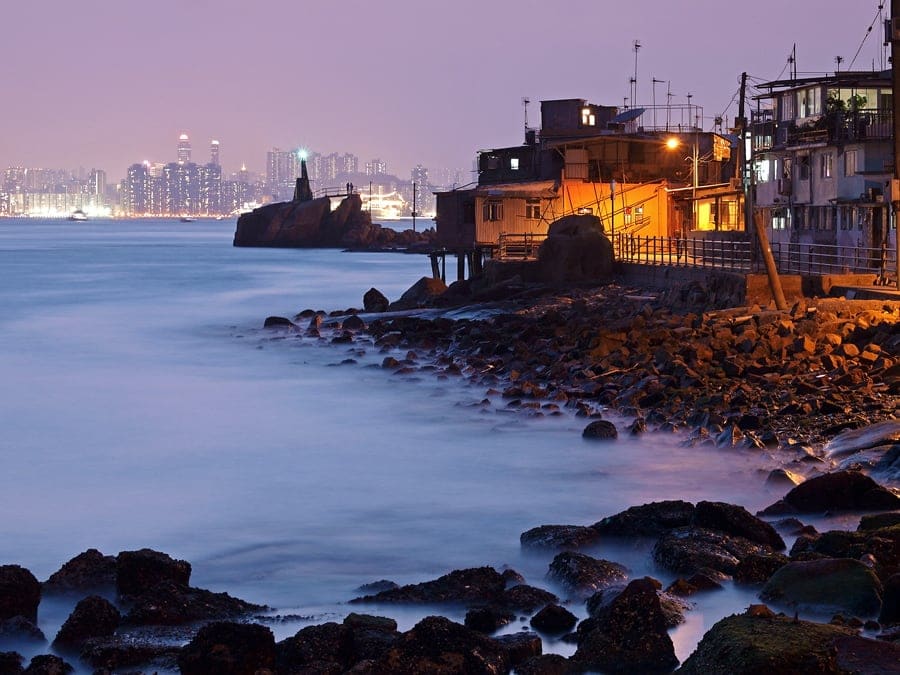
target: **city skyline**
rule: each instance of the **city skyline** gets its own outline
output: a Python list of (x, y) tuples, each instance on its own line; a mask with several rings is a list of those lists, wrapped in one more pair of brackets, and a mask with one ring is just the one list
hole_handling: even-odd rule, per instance
[[(250, 7), (234, 0), (111, 4), (93, 0), (77, 4), (48, 0), (42, 3), (16, 3), (4, 10), (8, 24), (20, 27), (4, 39), (0, 53), (13, 66), (7, 79), (0, 166), (103, 167), (110, 176), (121, 176), (135, 160), (168, 161), (172, 139), (189, 129), (198, 142), (222, 141), (222, 168), (229, 174), (242, 165), (262, 174), (266, 149), (299, 147), (352, 148), (361, 157), (381, 157), (402, 176), (416, 165), (469, 167), (479, 148), (520, 144), (524, 125), (523, 97), (531, 100), (530, 121), (537, 120), (539, 100), (580, 97), (603, 105), (664, 105), (671, 91), (673, 104), (693, 103), (704, 108), (703, 128), (710, 129), (716, 116), (733, 121), (739, 76), (745, 70), (753, 83), (783, 76), (796, 43), (798, 74), (883, 66), (882, 26), (867, 31), (878, 15), (878, 2), (780, 2), (761, 0), (745, 10), (723, 9), (720, 2), (698, 0), (686, 8), (639, 0), (611, 11), (600, 2), (567, 0), (552, 7), (532, 0), (497, 0), (489, 4), (461, 0), (439, 7), (398, 0), (376, 6), (356, 0), (338, 4), (265, 0)], [(94, 65), (88, 78), (77, 63)]]

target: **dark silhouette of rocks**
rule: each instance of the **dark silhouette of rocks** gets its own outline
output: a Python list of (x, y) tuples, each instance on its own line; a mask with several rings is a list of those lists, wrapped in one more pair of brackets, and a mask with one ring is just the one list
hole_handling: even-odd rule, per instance
[(168, 580), (164, 580), (140, 594), (130, 596), (131, 607), (123, 622), (130, 625), (178, 625), (200, 621), (210, 621), (236, 618), (265, 608), (233, 597), (226, 593), (216, 593), (203, 589), (191, 587)]
[(538, 254), (539, 277), (541, 281), (555, 285), (570, 283), (599, 282), (611, 279), (613, 274), (614, 257), (611, 242), (604, 234), (602, 223), (598, 217), (593, 215), (569, 215), (550, 224), (547, 237), (541, 245)]
[(87, 639), (105, 637), (112, 635), (121, 623), (121, 614), (115, 606), (104, 598), (97, 596), (89, 596), (78, 603), (57, 634), (54, 642), (55, 646), (70, 649), (80, 647)]
[(585, 599), (597, 591), (626, 580), (627, 574), (626, 568), (619, 564), (606, 560), (595, 558), (582, 553), (566, 551), (556, 555), (549, 566), (548, 577), (562, 585), (575, 597)]
[(531, 626), (536, 630), (543, 633), (552, 634), (560, 634), (565, 633), (573, 629), (577, 622), (577, 617), (566, 609), (556, 604), (549, 604), (532, 617), (530, 621)]
[(877, 617), (882, 607), (882, 585), (873, 571), (857, 560), (842, 558), (824, 558), (818, 560), (792, 561), (778, 569), (767, 582), (760, 592), (760, 598), (791, 609), (846, 613), (859, 617)]
[(600, 534), (595, 528), (587, 526), (561, 525), (543, 525), (527, 531), (520, 535), (520, 543), (523, 548), (560, 550), (567, 549), (573, 550), (595, 544), (600, 540)]
[(795, 487), (779, 502), (768, 507), (763, 511), (763, 515), (790, 513), (812, 513), (828, 511), (865, 510), (890, 510), (900, 508), (900, 496), (880, 485), (870, 477), (856, 471), (841, 471), (812, 478)]
[(255, 624), (243, 624), (220, 622), (207, 625), (200, 629), (192, 641), (182, 649), (178, 659), (178, 665), (182, 675), (208, 675), (212, 673), (219, 675), (254, 675), (260, 670), (274, 668), (276, 652), (275, 642), (271, 629)]
[(684, 527), (691, 523), (695, 508), (693, 504), (678, 500), (669, 500), (631, 507), (622, 512), (606, 518), (596, 523), (592, 527), (601, 534), (622, 537), (652, 537), (657, 536), (677, 527)]
[(1, 565), (0, 570), (0, 621), (19, 616), (23, 617), (35, 623), (37, 619), (37, 611), (41, 596), (41, 587), (37, 580), (29, 570), (17, 565)]
[(117, 572), (117, 560), (115, 556), (104, 555), (96, 549), (88, 549), (68, 561), (42, 584), (44, 594), (79, 593), (84, 593), (96, 591), (108, 591), (115, 588)]
[(371, 288), (363, 295), (363, 304), (366, 312), (384, 312), (388, 310), (389, 302), (388, 298), (375, 288)]
[(74, 668), (60, 657), (53, 655), (39, 655), (32, 658), (27, 668), (23, 671), (23, 675), (65, 675), (74, 671)]
[(189, 582), (191, 573), (191, 565), (186, 561), (174, 559), (164, 553), (145, 548), (135, 551), (122, 551), (117, 557), (117, 572), (116, 585), (118, 594), (123, 597), (137, 596), (143, 593), (164, 581), (170, 581), (179, 585), (187, 586)]

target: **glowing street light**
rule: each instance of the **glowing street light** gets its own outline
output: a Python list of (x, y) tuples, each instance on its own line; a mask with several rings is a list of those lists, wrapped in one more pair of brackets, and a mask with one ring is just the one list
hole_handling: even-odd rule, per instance
[[(692, 144), (692, 154), (690, 158), (692, 163), (692, 213), (693, 229), (697, 229), (698, 216), (697, 209), (697, 190), (699, 186), (698, 180), (699, 150), (699, 138), (696, 134)], [(679, 148), (682, 144), (678, 137), (671, 137), (666, 140), (666, 145), (667, 149), (672, 150)]]

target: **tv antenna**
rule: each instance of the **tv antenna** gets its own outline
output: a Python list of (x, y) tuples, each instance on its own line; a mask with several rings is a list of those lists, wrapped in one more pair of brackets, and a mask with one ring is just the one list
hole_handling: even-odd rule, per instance
[(522, 97), (521, 101), (524, 109), (524, 126), (526, 133), (528, 130), (528, 106), (531, 100), (527, 97)]
[(638, 58), (639, 49), (642, 47), (640, 40), (636, 39), (633, 41), (634, 59), (634, 76), (632, 80), (632, 105), (636, 107), (637, 105), (636, 101), (637, 89)]

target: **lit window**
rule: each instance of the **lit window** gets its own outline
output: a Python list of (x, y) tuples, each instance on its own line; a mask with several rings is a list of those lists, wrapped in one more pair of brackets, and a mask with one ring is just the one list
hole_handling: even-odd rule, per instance
[(577, 216), (578, 215), (590, 215), (594, 212), (593, 211), (592, 207), (579, 207), (576, 211)]
[(590, 108), (586, 107), (582, 109), (581, 116), (581, 122), (583, 126), (595, 126), (595, 116), (592, 112)]
[(856, 175), (858, 168), (857, 162), (858, 160), (857, 150), (849, 150), (845, 152), (844, 161), (844, 172), (845, 176), (852, 176)]
[(519, 169), (519, 158), (514, 157), (510, 159), (510, 169), (515, 171)]
[(821, 156), (821, 178), (831, 178), (833, 173), (833, 156), (831, 153), (827, 153)]

